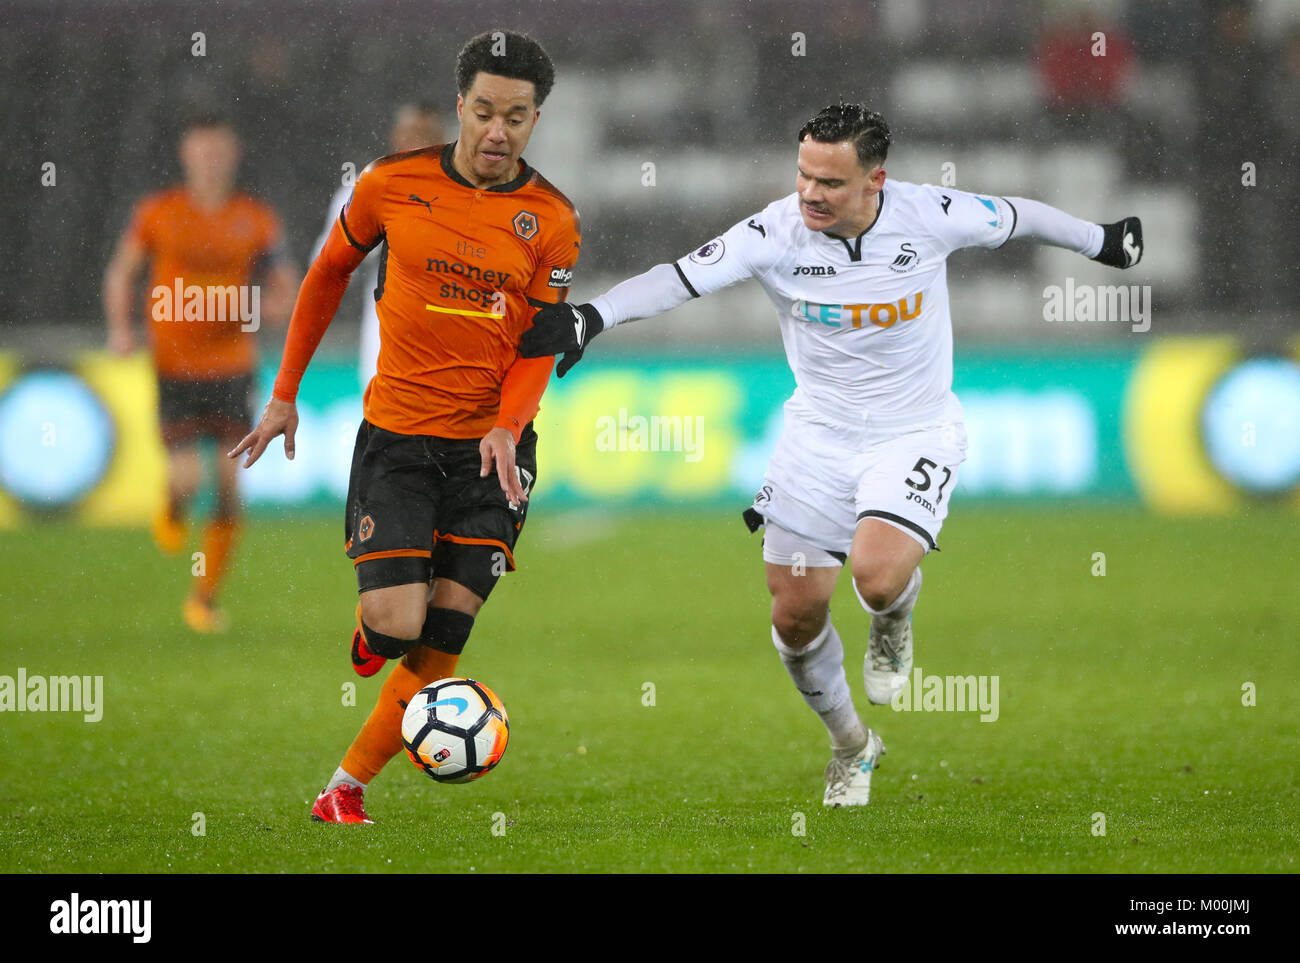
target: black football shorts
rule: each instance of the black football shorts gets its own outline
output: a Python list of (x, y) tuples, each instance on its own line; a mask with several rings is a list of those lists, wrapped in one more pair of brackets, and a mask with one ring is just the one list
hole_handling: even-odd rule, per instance
[(249, 432), (254, 421), (252, 404), (253, 380), (252, 373), (232, 377), (207, 380), (176, 379), (159, 376), (158, 381), (160, 423), (164, 442), (168, 447), (195, 441), (206, 436), (221, 440), (240, 439)]
[[(393, 433), (363, 420), (357, 435), (345, 515), (346, 552), (355, 565), (360, 591), (445, 578), (461, 584), (485, 600), (501, 574), (515, 569), (513, 550), (527, 513), (527, 502), (512, 507), (501, 488), (495, 465), (486, 477), (480, 477), (480, 439), (454, 439)], [(514, 454), (523, 491), (530, 492), (536, 479), (536, 435), (531, 423), (524, 429)]]

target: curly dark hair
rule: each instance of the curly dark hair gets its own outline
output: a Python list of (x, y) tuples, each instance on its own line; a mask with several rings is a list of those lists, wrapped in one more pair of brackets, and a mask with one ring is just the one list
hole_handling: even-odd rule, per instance
[(492, 31), (479, 34), (468, 41), (458, 53), (456, 64), (456, 80), (459, 94), (466, 95), (479, 72), (533, 82), (535, 89), (535, 104), (540, 107), (553, 88), (555, 75), (553, 63), (540, 44), (527, 35), (511, 31)]
[(826, 106), (800, 128), (797, 141), (801, 143), (807, 135), (819, 143), (836, 143), (848, 140), (853, 140), (860, 166), (868, 170), (885, 161), (893, 139), (888, 126), (881, 114), (860, 104), (840, 103)]

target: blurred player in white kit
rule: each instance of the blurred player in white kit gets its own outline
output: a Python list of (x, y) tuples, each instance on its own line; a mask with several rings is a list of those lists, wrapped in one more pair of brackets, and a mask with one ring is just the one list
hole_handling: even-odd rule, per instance
[(619, 323), (653, 316), (747, 278), (757, 278), (775, 306), (796, 389), (784, 408), (784, 426), (761, 489), (745, 516), (752, 530), (764, 527), (763, 551), (772, 606), (772, 641), (799, 692), (831, 733), (832, 759), (825, 769), (825, 806), (867, 805), (873, 771), (886, 751), (878, 734), (863, 726), (843, 670), (844, 646), (829, 617), (829, 602), (846, 559), (856, 595), (871, 618), (863, 678), (870, 703), (887, 705), (907, 682), (912, 666), (911, 615), (922, 584), (920, 561), (935, 547), (967, 448), (961, 405), (952, 391), (952, 330), (946, 282), (947, 255), (963, 247), (999, 247), (1013, 238), (1032, 238), (1122, 269), (1136, 264), (1142, 253), (1141, 221), (1132, 216), (1107, 226), (1084, 221), (1036, 201), (889, 180), (884, 165), (892, 139), (884, 118), (860, 105), (840, 103), (821, 110), (799, 132), (796, 189), (683, 258), (623, 282), (585, 305), (563, 303), (541, 309), (520, 345), (525, 358), (567, 352), (556, 371), (563, 377), (596, 334)]

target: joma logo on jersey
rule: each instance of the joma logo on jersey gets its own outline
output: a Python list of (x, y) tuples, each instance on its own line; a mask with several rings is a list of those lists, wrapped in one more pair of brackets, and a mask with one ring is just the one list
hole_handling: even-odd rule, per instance
[(817, 265), (807, 266), (803, 265), (796, 265), (792, 276), (836, 276), (835, 266)]
[(865, 322), (880, 328), (889, 328), (898, 322), (916, 319), (921, 314), (923, 291), (904, 297), (895, 302), (836, 305), (817, 304), (805, 301), (796, 301), (792, 307), (793, 316), (799, 320), (814, 322), (833, 327), (862, 328)]

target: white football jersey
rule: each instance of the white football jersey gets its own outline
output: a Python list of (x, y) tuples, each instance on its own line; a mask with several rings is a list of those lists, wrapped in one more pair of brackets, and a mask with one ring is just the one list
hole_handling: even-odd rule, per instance
[(887, 179), (880, 195), (881, 208), (873, 226), (855, 238), (840, 238), (808, 229), (801, 218), (798, 194), (787, 195), (675, 263), (676, 271), (691, 295), (702, 296), (750, 277), (758, 280), (777, 309), (784, 346), (802, 399), (821, 414), (840, 423), (887, 425), (918, 424), (961, 410), (952, 394), (952, 334), (946, 278), (946, 258), (959, 247), (997, 247), (1009, 240), (1017, 220), (1016, 208), (1004, 198)]

